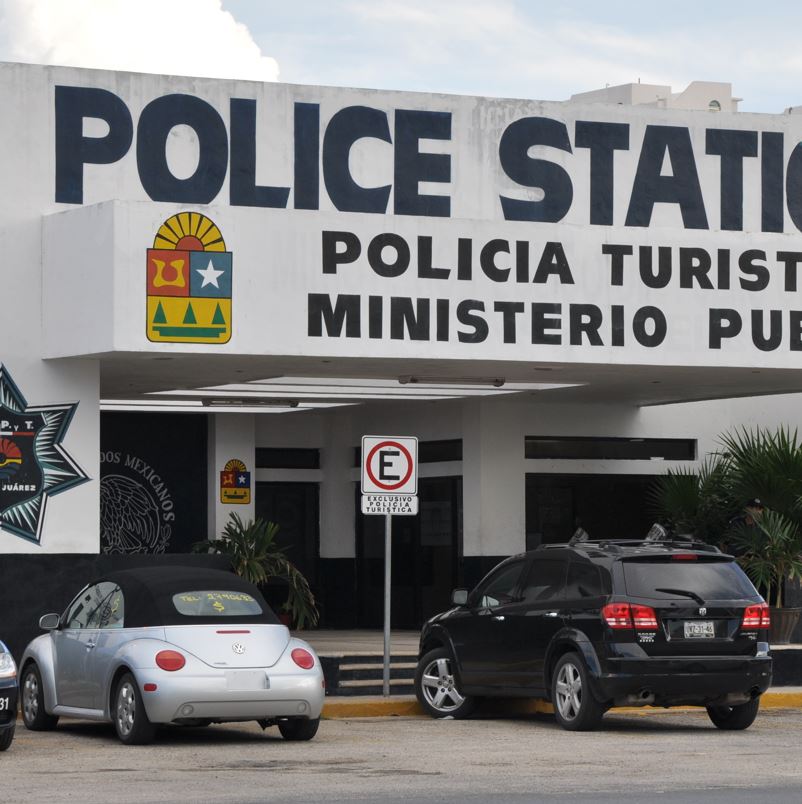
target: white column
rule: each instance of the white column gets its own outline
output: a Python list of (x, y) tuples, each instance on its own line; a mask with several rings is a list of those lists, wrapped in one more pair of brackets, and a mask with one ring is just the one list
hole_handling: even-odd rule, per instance
[(464, 402), (463, 415), (463, 551), (465, 556), (488, 555), (510, 555), (525, 550), (525, 489), (524, 438), (519, 415), (502, 400), (471, 399)]
[(354, 436), (352, 423), (355, 418), (350, 412), (339, 412), (333, 414), (329, 419), (321, 455), (321, 468), (323, 476), (320, 486), (320, 554), (322, 558), (349, 558), (355, 556), (354, 447), (361, 439)]
[[(208, 441), (208, 538), (217, 538), (225, 526), (231, 513), (237, 513), (244, 522), (255, 517), (254, 497), (255, 493), (255, 415), (240, 413), (219, 413), (209, 416)], [(251, 476), (251, 498), (249, 504), (223, 504), (220, 498), (220, 472), (224, 469), (227, 461), (237, 459), (243, 462)]]

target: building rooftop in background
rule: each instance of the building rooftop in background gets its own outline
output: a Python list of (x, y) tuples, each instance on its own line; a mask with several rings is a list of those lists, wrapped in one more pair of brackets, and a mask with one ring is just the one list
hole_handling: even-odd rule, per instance
[(707, 110), (713, 112), (724, 111), (737, 112), (741, 98), (733, 97), (731, 83), (721, 82), (693, 81), (682, 92), (672, 92), (671, 86), (650, 84), (634, 83), (612, 86), (572, 95), (569, 102), (576, 103), (601, 103), (623, 105), (640, 105), (656, 108), (674, 109), (698, 111)]

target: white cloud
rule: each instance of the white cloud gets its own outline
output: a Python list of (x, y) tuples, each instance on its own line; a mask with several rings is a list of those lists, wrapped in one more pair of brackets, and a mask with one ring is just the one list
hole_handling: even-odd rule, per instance
[(275, 59), (263, 55), (247, 28), (221, 7), (221, 0), (0, 0), (0, 60), (144, 72), (267, 81), (277, 81), (279, 68)]

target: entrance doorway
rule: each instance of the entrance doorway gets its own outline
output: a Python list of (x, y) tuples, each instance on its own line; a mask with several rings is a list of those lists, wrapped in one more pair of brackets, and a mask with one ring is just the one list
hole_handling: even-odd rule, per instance
[[(459, 559), (462, 543), (462, 477), (457, 477), (419, 478), (419, 514), (415, 516), (395, 516), (392, 520), (392, 588), (391, 621), (393, 629), (416, 629), (432, 615), (448, 607), (451, 591), (458, 583)], [(385, 516), (362, 516), (360, 509), (360, 492), (357, 486), (356, 497), (358, 627), (382, 628), (384, 613), (384, 538)]]
[[(257, 482), (255, 493), (255, 517), (276, 523), (280, 526), (276, 538), (278, 545), (284, 549), (288, 558), (302, 572), (309, 582), (313, 592), (317, 592), (319, 576), (318, 558), (319, 554), (319, 488), (317, 483), (285, 482)], [(286, 597), (285, 588), (276, 593), (282, 605)], [(268, 592), (269, 603), (278, 605)]]
[(592, 539), (630, 539), (644, 538), (654, 521), (648, 501), (648, 491), (657, 476), (641, 475), (526, 474), (526, 547), (531, 550), (541, 544), (567, 542), (580, 525)]

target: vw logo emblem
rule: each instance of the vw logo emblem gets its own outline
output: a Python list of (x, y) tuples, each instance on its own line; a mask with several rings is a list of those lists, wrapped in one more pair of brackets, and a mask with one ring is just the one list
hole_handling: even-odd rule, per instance
[(698, 614), (702, 616), (706, 615), (707, 611), (706, 607), (700, 607), (698, 611), (700, 613)]
[(240, 655), (245, 652), (245, 646), (238, 642), (237, 642), (232, 645), (232, 649), (235, 654)]

